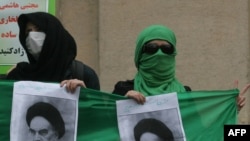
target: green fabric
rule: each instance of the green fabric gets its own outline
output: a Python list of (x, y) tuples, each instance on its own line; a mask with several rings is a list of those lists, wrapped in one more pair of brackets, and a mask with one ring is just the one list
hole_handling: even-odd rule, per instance
[[(239, 93), (238, 89), (231, 89), (233, 90), (196, 91), (190, 92), (178, 93), (178, 97), (183, 125), (187, 139), (187, 141), (223, 141), (223, 124), (237, 124), (237, 108), (235, 99)], [(81, 89), (79, 101), (79, 109), (77, 141), (119, 141), (119, 135), (116, 111), (116, 105), (115, 101), (118, 100), (126, 99), (125, 97), (89, 89)], [(11, 111), (13, 87), (13, 81), (0, 81), (0, 104), (1, 102), (0, 111), (0, 141), (10, 141), (10, 127)]]
[[(167, 27), (160, 25), (153, 25), (144, 29), (138, 36), (136, 44), (135, 55), (134, 61), (138, 71), (137, 72), (134, 79), (135, 82), (134, 89), (146, 95), (153, 95), (160, 94), (168, 92), (183, 92), (185, 91), (184, 87), (177, 79), (175, 75), (175, 57), (177, 53), (176, 48), (176, 40), (175, 35), (173, 31)], [(148, 54), (142, 53), (142, 49), (144, 44), (150, 41), (156, 39), (163, 40), (168, 42), (173, 45), (175, 51), (172, 55), (165, 54), (160, 50), (154, 54)]]

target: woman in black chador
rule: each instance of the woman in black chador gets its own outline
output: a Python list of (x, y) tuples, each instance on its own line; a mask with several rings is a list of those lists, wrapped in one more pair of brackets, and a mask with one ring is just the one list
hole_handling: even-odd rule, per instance
[(14, 69), (9, 72), (6, 78), (13, 80), (22, 80), (43, 81), (60, 82), (64, 80), (71, 79), (77, 79), (81, 80), (85, 83), (86, 87), (96, 89), (100, 89), (99, 79), (94, 70), (88, 66), (75, 59), (77, 53), (77, 49), (75, 41), (68, 31), (64, 28), (60, 21), (54, 16), (48, 13), (42, 12), (33, 12), (35, 13), (21, 14), (18, 19), (18, 25), (20, 30), (19, 37), (20, 42), (24, 49), (27, 55), (29, 62), (19, 62)]

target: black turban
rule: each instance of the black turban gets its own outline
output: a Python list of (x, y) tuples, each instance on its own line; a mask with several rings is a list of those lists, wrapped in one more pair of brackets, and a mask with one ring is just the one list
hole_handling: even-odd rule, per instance
[(134, 128), (134, 136), (136, 141), (140, 141), (141, 136), (145, 133), (148, 132), (152, 133), (156, 135), (165, 141), (173, 141), (174, 139), (173, 133), (172, 132), (164, 123), (159, 120), (152, 118), (145, 118), (147, 119), (142, 119), (142, 120), (138, 122)]
[(40, 102), (33, 104), (28, 110), (27, 109), (26, 120), (29, 127), (30, 125), (30, 123), (33, 118), (37, 116), (39, 116), (43, 117), (49, 121), (50, 123), (58, 133), (59, 139), (64, 135), (65, 131), (65, 127), (64, 122), (60, 113), (54, 106), (48, 103)]

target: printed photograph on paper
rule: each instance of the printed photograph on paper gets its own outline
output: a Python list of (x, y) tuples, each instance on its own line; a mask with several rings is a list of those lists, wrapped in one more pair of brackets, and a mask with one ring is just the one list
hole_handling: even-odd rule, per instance
[(172, 93), (170, 94), (166, 94), (154, 96), (146, 97), (146, 101), (143, 105), (137, 104), (133, 99), (125, 100), (120, 100), (116, 102), (117, 106), (117, 115), (119, 130), (121, 141), (180, 141), (184, 141), (186, 140), (179, 109), (178, 101), (176, 93)]
[(38, 82), (25, 81), (22, 81), (14, 83), (13, 100), (12, 104), (11, 125), (11, 141), (35, 141), (39, 140), (43, 141), (76, 141), (77, 130), (78, 104), (79, 89), (73, 94), (67, 93), (64, 87), (60, 87), (59, 84), (54, 84)]

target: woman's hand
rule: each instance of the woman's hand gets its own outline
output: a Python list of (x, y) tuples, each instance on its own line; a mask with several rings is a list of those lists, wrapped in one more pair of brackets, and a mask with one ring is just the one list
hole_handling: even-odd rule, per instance
[(131, 98), (135, 100), (138, 104), (144, 104), (146, 100), (145, 96), (139, 92), (132, 90), (131, 90), (127, 92), (125, 96), (129, 98)]
[(240, 92), (237, 98), (238, 111), (242, 110), (240, 109), (243, 108), (246, 102), (246, 99), (245, 94), (248, 90), (250, 88), (250, 84), (248, 84), (241, 90), (240, 91)]
[[(248, 90), (250, 88), (250, 84), (248, 84), (241, 90), (240, 91), (240, 92), (237, 98), (238, 111), (239, 111), (244, 107), (246, 100), (245, 94)], [(238, 87), (238, 81), (235, 81), (235, 85), (237, 89)]]
[(76, 89), (78, 86), (85, 87), (86, 87), (84, 82), (80, 80), (76, 79), (71, 79), (69, 80), (65, 80), (60, 83), (60, 85), (62, 88), (65, 84), (66, 86), (65, 87), (68, 92), (74, 93)]

